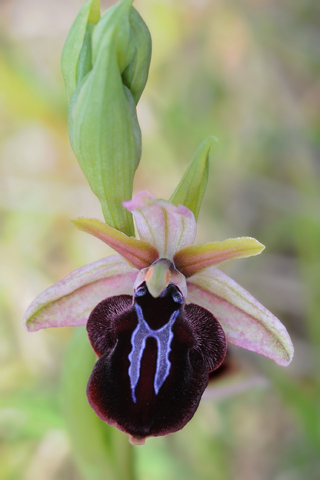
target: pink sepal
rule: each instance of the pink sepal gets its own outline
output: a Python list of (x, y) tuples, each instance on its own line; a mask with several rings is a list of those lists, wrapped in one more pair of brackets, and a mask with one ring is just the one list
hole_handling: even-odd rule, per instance
[(72, 272), (66, 277), (40, 294), (32, 303), (27, 310), (23, 320), (28, 331), (34, 331), (44, 328), (66, 326), (74, 326), (85, 325), (90, 313), (97, 304), (104, 299), (115, 295), (126, 294), (133, 294), (133, 286), (139, 271), (129, 266), (127, 262), (118, 255), (113, 255), (82, 267)]
[(293, 346), (287, 331), (280, 321), (269, 311), (264, 307), (249, 293), (227, 275), (214, 267), (209, 267), (193, 276), (187, 281), (188, 293), (188, 302), (197, 304), (209, 310), (222, 325), (228, 342), (263, 355), (272, 359), (280, 365), (286, 366), (291, 362), (293, 355)]

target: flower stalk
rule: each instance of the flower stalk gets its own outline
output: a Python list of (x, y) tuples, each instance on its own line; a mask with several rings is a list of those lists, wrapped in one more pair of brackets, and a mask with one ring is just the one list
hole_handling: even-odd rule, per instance
[(136, 480), (132, 445), (128, 443), (127, 438), (123, 433), (111, 428), (98, 418), (88, 404), (86, 393), (86, 384), (96, 360), (95, 355), (88, 341), (87, 333), (84, 328), (76, 329), (67, 349), (62, 378), (62, 405), (69, 436), (72, 443), (74, 457), (77, 467), (85, 480), (106, 480)]

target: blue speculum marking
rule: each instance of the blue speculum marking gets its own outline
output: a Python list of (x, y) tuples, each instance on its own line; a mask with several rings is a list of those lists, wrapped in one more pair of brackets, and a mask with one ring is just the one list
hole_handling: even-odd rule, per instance
[(169, 321), (164, 326), (157, 330), (151, 329), (144, 318), (142, 308), (137, 304), (135, 304), (135, 308), (138, 319), (138, 324), (133, 333), (131, 339), (132, 349), (128, 357), (130, 362), (129, 371), (130, 382), (132, 394), (132, 398), (135, 404), (137, 400), (136, 399), (135, 390), (140, 377), (140, 369), (142, 356), (146, 345), (146, 340), (149, 338), (154, 338), (157, 343), (157, 357), (156, 370), (154, 380), (154, 390), (157, 395), (165, 380), (169, 374), (171, 365), (169, 358), (169, 354), (171, 350), (171, 343), (173, 336), (172, 327), (176, 319), (179, 314), (179, 310), (175, 310), (170, 317)]

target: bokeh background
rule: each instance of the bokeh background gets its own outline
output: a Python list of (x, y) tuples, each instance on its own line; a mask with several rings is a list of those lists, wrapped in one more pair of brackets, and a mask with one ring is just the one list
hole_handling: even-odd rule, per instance
[[(168, 198), (202, 140), (213, 133), (220, 141), (213, 149), (209, 184), (199, 220), (198, 242), (218, 240), (249, 234), (268, 246), (261, 256), (228, 263), (222, 268), (252, 293), (284, 322), (292, 337), (297, 351), (291, 366), (283, 370), (268, 360), (235, 348), (229, 351), (237, 374), (210, 388), (193, 420), (180, 432), (165, 438), (149, 439), (144, 447), (135, 447), (135, 466), (138, 480), (295, 480), (320, 478), (320, 289), (320, 216), (319, 109), (320, 105), (319, 2), (292, 0), (136, 0), (135, 5), (149, 26), (153, 39), (153, 54), (149, 80), (138, 109), (143, 136), (143, 154), (135, 181), (135, 191), (146, 188), (159, 197)], [(101, 210), (77, 163), (68, 141), (66, 96), (60, 70), (60, 55), (67, 32), (83, 2), (79, 0), (0, 0), (0, 227), (1, 239), (0, 266), (0, 480), (83, 480), (76, 464), (61, 405), (60, 387), (66, 349), (73, 332), (70, 328), (27, 333), (22, 326), (22, 315), (34, 296), (73, 270), (112, 252), (103, 243), (74, 229), (69, 220), (77, 216), (102, 217)], [(102, 1), (102, 12), (113, 2)]]

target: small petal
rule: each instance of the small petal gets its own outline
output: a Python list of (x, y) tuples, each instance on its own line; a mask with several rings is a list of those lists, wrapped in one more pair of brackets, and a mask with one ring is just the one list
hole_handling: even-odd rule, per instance
[(73, 221), (73, 223), (78, 229), (86, 232), (98, 238), (115, 250), (130, 262), (134, 266), (139, 269), (145, 268), (152, 263), (158, 258), (158, 252), (153, 246), (148, 243), (126, 235), (123, 233), (96, 219), (84, 218), (79, 218)]
[(118, 255), (113, 255), (80, 268), (72, 272), (66, 277), (40, 294), (32, 303), (29, 307), (25, 315), (24, 320), (26, 328), (30, 331), (34, 331), (44, 328), (64, 326), (74, 326), (85, 325), (90, 314), (94, 307), (105, 298), (115, 295), (133, 293), (133, 285), (139, 271), (132, 268)]
[(195, 303), (209, 310), (221, 324), (225, 332), (228, 342), (241, 347), (264, 355), (272, 359), (280, 365), (287, 366), (291, 361), (293, 354), (293, 346), (287, 331), (278, 319), (245, 290), (228, 276), (216, 268), (210, 267), (195, 275), (187, 282), (188, 290), (188, 301)]
[(139, 192), (131, 201), (123, 202), (123, 206), (133, 213), (140, 239), (153, 245), (158, 251), (160, 257), (165, 257), (172, 260), (174, 253), (184, 247), (193, 243), (196, 236), (196, 222), (193, 213), (186, 207), (182, 205), (175, 206), (170, 202), (163, 200), (156, 200), (154, 196), (147, 192)]
[(182, 272), (186, 277), (190, 277), (201, 270), (210, 266), (213, 266), (226, 260), (257, 255), (262, 252), (265, 247), (259, 242), (253, 238), (249, 237), (241, 237), (239, 238), (234, 238), (219, 242), (215, 242), (197, 246), (187, 246), (178, 251), (174, 256), (174, 262), (178, 270)]

